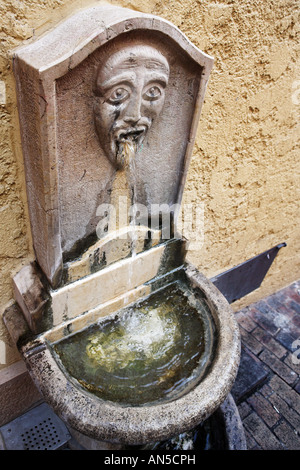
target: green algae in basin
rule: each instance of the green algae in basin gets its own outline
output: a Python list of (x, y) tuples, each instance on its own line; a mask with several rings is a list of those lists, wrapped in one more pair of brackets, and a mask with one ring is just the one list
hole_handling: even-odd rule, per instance
[(148, 297), (81, 331), (56, 342), (53, 346), (64, 367), (85, 389), (103, 399), (126, 405), (136, 406), (161, 401), (171, 400), (185, 393), (198, 383), (210, 364), (213, 348), (213, 325), (208, 308), (204, 300), (199, 300), (186, 290), (182, 290), (177, 283), (152, 294)]

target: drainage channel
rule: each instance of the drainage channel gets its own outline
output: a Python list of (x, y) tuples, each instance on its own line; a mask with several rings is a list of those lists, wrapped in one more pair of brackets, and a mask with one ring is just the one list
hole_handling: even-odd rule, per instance
[(52, 410), (45, 402), (29, 411), (10, 422), (0, 428), (0, 450), (57, 450), (63, 448), (67, 443), (71, 437), (64, 423), (56, 416)]

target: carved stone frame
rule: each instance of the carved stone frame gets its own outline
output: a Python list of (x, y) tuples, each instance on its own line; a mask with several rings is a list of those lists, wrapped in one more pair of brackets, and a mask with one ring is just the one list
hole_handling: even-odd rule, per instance
[(14, 65), (26, 179), (29, 210), (35, 254), (39, 265), (53, 288), (58, 285), (63, 259), (62, 253), (59, 208), (59, 178), (57, 164), (56, 91), (56, 80), (78, 65), (97, 49), (118, 35), (137, 30), (159, 32), (171, 39), (193, 60), (201, 67), (202, 73), (186, 150), (181, 182), (177, 202), (180, 203), (190, 160), (207, 83), (213, 63), (213, 59), (198, 49), (171, 23), (161, 18), (118, 7), (101, 5), (80, 11), (60, 24), (56, 28), (33, 43), (23, 46), (14, 52)]

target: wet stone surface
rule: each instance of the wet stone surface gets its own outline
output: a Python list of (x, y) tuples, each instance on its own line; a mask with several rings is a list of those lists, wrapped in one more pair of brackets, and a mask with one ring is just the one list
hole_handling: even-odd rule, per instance
[(114, 316), (99, 322), (54, 344), (54, 348), (67, 371), (86, 389), (101, 398), (135, 406), (163, 399), (168, 400), (180, 395), (198, 383), (207, 368), (212, 357), (213, 339), (213, 327), (208, 308), (203, 300), (199, 300), (179, 288), (177, 282), (171, 286), (157, 292), (136, 304), (120, 311)]

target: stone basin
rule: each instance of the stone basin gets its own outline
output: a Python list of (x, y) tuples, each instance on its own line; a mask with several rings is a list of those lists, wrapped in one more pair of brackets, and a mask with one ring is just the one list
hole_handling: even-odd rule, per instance
[[(153, 277), (153, 265), (151, 272), (152, 277), (139, 285), (133, 284), (129, 290), (118, 296), (113, 296), (106, 302), (65, 321), (37, 335), (32, 335), (20, 310), (16, 307), (7, 311), (5, 317), (5, 323), (10, 331), (13, 324), (15, 341), (35, 383), (48, 403), (67, 425), (79, 443), (83, 437), (86, 448), (122, 448), (126, 445), (141, 445), (170, 438), (195, 427), (209, 417), (224, 401), (229, 394), (237, 373), (240, 355), (240, 340), (238, 327), (231, 309), (227, 301), (211, 282), (190, 264), (186, 262), (170, 270), (157, 267), (157, 275)], [(193, 306), (199, 313), (204, 325), (204, 333), (207, 340), (207, 347), (200, 359), (206, 358), (202, 366), (191, 371), (192, 379), (186, 382), (185, 386), (163, 398), (156, 397), (141, 403), (119, 402), (113, 399), (103, 399), (84, 386), (71, 374), (53, 347), (90, 327), (113, 318), (136, 303), (141, 302), (175, 282), (185, 286), (194, 302)], [(137, 262), (140, 269), (140, 279), (147, 279), (148, 260), (152, 260), (151, 251), (158, 249), (155, 247), (125, 261), (132, 265)], [(86, 282), (92, 282), (99, 273), (85, 277)], [(174, 242), (163, 245), (165, 251)], [(123, 268), (118, 262), (114, 269)], [(102, 270), (105, 277), (105, 269), (109, 269), (111, 275), (111, 266)]]
[(205, 299), (198, 299), (188, 291), (186, 287), (177, 281), (118, 311), (73, 334), (67, 336), (51, 344), (55, 356), (76, 384), (83, 387), (100, 398), (128, 406), (149, 405), (173, 400), (185, 394), (198, 383), (205, 374), (213, 359), (214, 351), (214, 334), (215, 326)]

